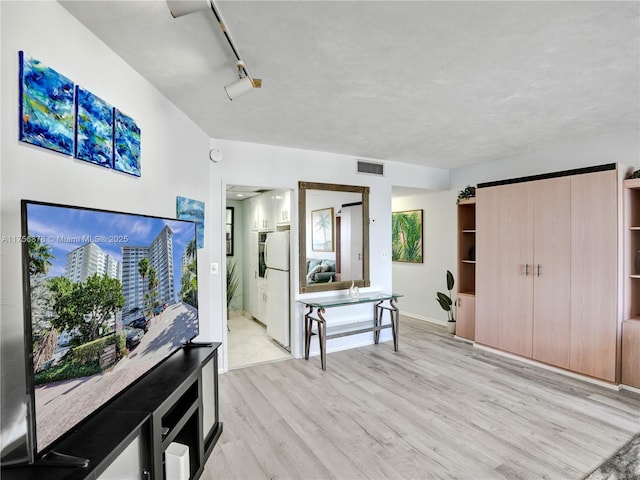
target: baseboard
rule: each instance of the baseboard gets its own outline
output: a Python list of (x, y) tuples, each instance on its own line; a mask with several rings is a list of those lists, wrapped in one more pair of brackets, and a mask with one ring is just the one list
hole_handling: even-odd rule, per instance
[(456, 335), (454, 335), (454, 339), (457, 340), (470, 344), (473, 346), (475, 343), (474, 341), (467, 338)]
[(430, 323), (435, 324), (446, 327), (448, 322), (445, 320), (441, 320), (435, 319), (428, 317), (422, 316), (417, 314), (409, 313), (402, 311), (400, 312), (401, 316), (405, 316), (416, 320), (424, 321)]
[(623, 384), (620, 385), (621, 389), (621, 390), (625, 390), (638, 394), (640, 394), (640, 388), (635, 387)]

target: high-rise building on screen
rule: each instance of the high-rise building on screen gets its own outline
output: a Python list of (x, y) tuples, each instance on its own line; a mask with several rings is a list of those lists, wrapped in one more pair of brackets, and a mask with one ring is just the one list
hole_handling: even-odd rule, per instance
[[(122, 246), (122, 280), (125, 303), (124, 311), (125, 315), (136, 308), (142, 310), (150, 303), (144, 299), (148, 294), (153, 304), (174, 303), (175, 297), (173, 258), (173, 231), (166, 225), (148, 246)], [(140, 272), (140, 261), (144, 258), (148, 259), (149, 269), (146, 273), (144, 279)], [(152, 290), (149, 285), (149, 278), (151, 268), (155, 271), (157, 285)]]
[(73, 282), (84, 282), (91, 276), (95, 274), (112, 278), (120, 279), (120, 265), (116, 258), (104, 252), (99, 246), (94, 243), (88, 243), (79, 247), (67, 254), (67, 260), (65, 272), (65, 276)]

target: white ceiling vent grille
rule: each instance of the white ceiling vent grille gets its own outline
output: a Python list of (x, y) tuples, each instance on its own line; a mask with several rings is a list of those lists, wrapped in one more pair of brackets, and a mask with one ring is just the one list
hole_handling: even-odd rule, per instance
[(357, 160), (357, 173), (384, 176), (384, 164), (365, 161), (361, 160)]

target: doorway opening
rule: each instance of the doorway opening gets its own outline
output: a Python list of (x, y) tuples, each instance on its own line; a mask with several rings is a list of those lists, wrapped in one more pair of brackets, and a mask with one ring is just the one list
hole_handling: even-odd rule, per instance
[[(291, 191), (270, 188), (236, 185), (227, 185), (226, 207), (233, 210), (233, 226), (227, 225), (227, 291), (231, 282), (236, 282), (235, 293), (232, 298), (227, 298), (227, 367), (231, 370), (261, 363), (283, 360), (291, 357), (291, 320), (290, 231)], [(233, 278), (229, 278), (229, 272), (233, 272)]]

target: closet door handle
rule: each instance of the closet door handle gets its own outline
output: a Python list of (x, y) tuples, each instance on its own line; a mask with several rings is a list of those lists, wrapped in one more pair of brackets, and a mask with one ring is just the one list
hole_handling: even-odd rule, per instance
[(525, 276), (528, 276), (529, 272), (529, 264), (527, 264), (529, 263), (525, 264)]
[(540, 277), (541, 275), (541, 266), (539, 263), (537, 266), (537, 276)]

